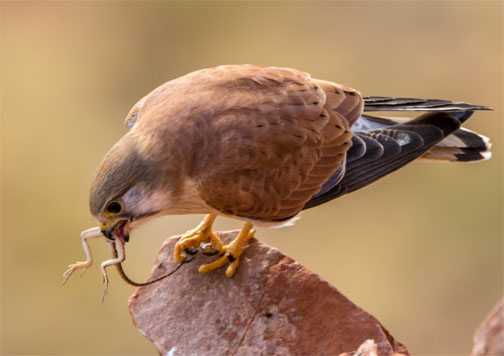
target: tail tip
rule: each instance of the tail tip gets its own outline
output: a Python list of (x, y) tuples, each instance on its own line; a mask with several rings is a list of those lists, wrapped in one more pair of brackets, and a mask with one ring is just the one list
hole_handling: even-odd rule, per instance
[(487, 151), (479, 153), (481, 154), (482, 158), (481, 160), (484, 161), (491, 159), (492, 155), (492, 152), (490, 151)]

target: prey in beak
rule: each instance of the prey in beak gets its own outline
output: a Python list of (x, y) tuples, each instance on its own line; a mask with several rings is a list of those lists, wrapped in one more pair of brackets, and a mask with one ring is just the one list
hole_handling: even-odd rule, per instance
[(105, 223), (101, 223), (100, 226), (101, 230), (99, 231), (109, 240), (114, 240), (114, 236), (120, 239), (123, 243), (123, 244), (129, 241), (129, 228), (130, 220), (120, 220), (114, 224), (109, 227)]
[(81, 275), (93, 264), (93, 259), (87, 240), (91, 238), (95, 238), (104, 236), (109, 244), (114, 258), (105, 261), (99, 265), (103, 276), (104, 290), (100, 302), (103, 302), (105, 296), (108, 292), (108, 278), (106, 268), (113, 265), (118, 265), (125, 260), (124, 244), (129, 241), (129, 220), (120, 220), (109, 227), (105, 223), (101, 223), (99, 227), (91, 228), (82, 232), (80, 236), (81, 241), (86, 257), (86, 261), (69, 265), (67, 270), (63, 274), (64, 279), (62, 284), (64, 285), (75, 270), (82, 269)]

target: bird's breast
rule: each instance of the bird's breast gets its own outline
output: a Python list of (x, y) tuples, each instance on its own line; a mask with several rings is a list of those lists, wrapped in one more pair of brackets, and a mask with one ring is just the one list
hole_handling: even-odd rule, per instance
[(163, 214), (170, 215), (195, 214), (203, 214), (212, 213), (211, 208), (208, 207), (201, 198), (194, 183), (189, 179), (185, 179), (178, 189), (169, 194), (168, 201), (163, 210)]

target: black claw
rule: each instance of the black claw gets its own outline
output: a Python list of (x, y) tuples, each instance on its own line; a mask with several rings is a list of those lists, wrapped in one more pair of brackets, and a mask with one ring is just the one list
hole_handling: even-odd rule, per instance
[(219, 250), (213, 250), (209, 251), (206, 251), (208, 252), (202, 251), (202, 252), (204, 255), (209, 256), (213, 256), (219, 253)]
[(219, 251), (217, 250), (213, 250), (208, 252), (202, 251), (202, 252), (204, 255), (209, 256), (213, 256), (217, 254), (218, 254)]
[(194, 248), (184, 248), (184, 251), (189, 255), (194, 255), (198, 253), (198, 250)]
[(226, 253), (226, 256), (229, 262), (231, 263), (235, 261), (236, 259), (232, 254), (228, 253)]
[(200, 247), (201, 252), (205, 255), (209, 256), (213, 256), (219, 253), (219, 250), (215, 249), (212, 249), (212, 244), (210, 243), (206, 243), (208, 244), (202, 244)]

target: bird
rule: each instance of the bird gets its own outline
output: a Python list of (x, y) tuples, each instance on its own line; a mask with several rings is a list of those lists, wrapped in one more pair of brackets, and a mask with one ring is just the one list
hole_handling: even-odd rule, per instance
[[(66, 281), (75, 270), (88, 268), (93, 261), (86, 239), (104, 236), (112, 247), (113, 258), (101, 264), (106, 294), (108, 282), (106, 267), (120, 264), (125, 260), (124, 246), (129, 240), (131, 231), (152, 218), (165, 215), (190, 214), (207, 214), (202, 222), (195, 228), (184, 233), (174, 247), (174, 261), (180, 263), (199, 248), (205, 253), (218, 255), (215, 261), (198, 267), (200, 272), (209, 272), (225, 266), (228, 278), (235, 274), (246, 243), (255, 234), (254, 226), (283, 226), (292, 224), (303, 210), (313, 208), (364, 187), (416, 160), (456, 162), (484, 161), (491, 157), (489, 138), (460, 126), (476, 111), (492, 109), (488, 107), (446, 100), (374, 96), (364, 96), (357, 90), (334, 82), (312, 78), (309, 74), (295, 68), (247, 65), (225, 65), (199, 70), (167, 82), (140, 99), (127, 114), (125, 125), (129, 130), (107, 153), (95, 173), (91, 185), (89, 202), (91, 214), (98, 220), (100, 226), (84, 231), (80, 236), (87, 260), (70, 265), (64, 276)], [(242, 220), (243, 227), (235, 239), (225, 245), (211, 229), (218, 216)], [(388, 118), (379, 113), (392, 112), (423, 112), (413, 118)]]

